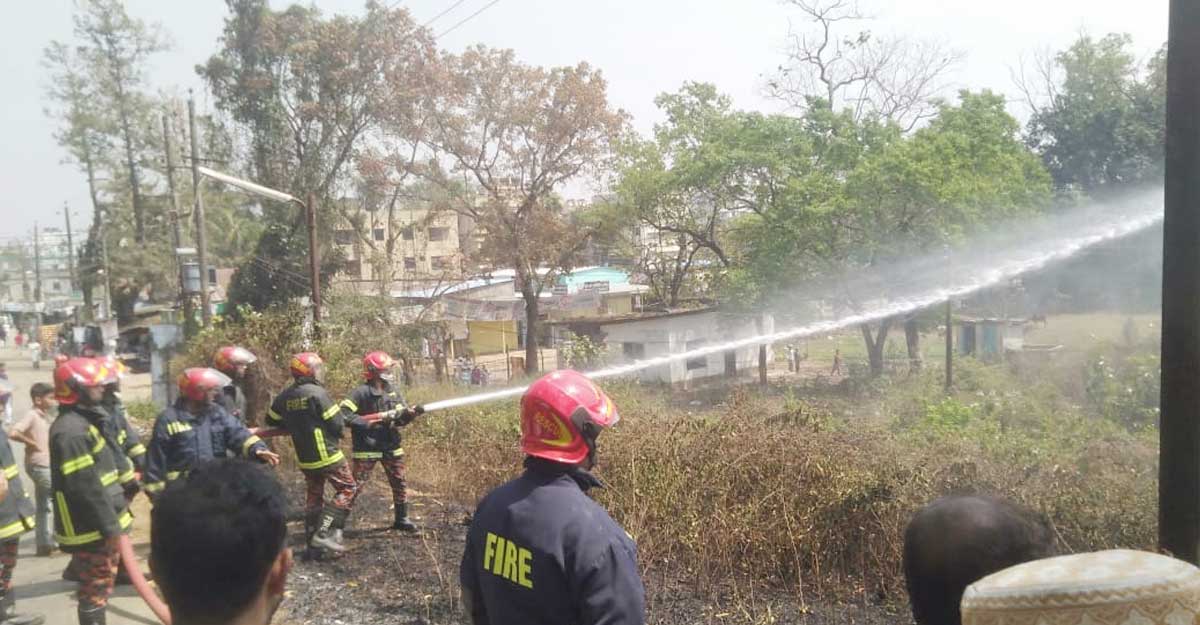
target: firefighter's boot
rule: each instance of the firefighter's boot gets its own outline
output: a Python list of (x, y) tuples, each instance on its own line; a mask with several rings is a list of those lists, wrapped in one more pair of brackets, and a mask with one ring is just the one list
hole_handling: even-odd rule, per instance
[(347, 549), (336, 541), (334, 535), (335, 529), (342, 511), (332, 507), (327, 506), (322, 513), (320, 523), (309, 542), (308, 546), (336, 553), (342, 553)]
[(408, 517), (407, 512), (407, 503), (396, 503), (394, 506), (394, 522), (390, 529), (411, 532), (416, 532), (418, 528)]
[(15, 599), (11, 591), (0, 596), (0, 625), (41, 625), (46, 621), (42, 615), (24, 615), (16, 614), (15, 609)]
[(106, 606), (87, 608), (81, 605), (77, 608), (78, 620), (79, 625), (106, 625)]

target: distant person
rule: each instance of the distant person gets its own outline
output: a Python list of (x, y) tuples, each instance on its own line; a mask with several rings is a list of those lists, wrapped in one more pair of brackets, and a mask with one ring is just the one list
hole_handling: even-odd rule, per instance
[(42, 345), (36, 341), (30, 341), (28, 345), (32, 367), (35, 369), (40, 369), (41, 353)]
[(247, 413), (247, 403), (245, 389), (248, 368), (257, 362), (257, 356), (247, 349), (239, 346), (224, 346), (218, 351), (214, 358), (214, 367), (231, 378), (231, 382), (223, 388), (222, 392), (217, 401), (228, 413), (244, 424), (250, 423)]
[(24, 337), (23, 333), (19, 330), (17, 330), (14, 340), (15, 347), (20, 348), (23, 346), (24, 341)]
[(524, 474), (487, 494), (477, 506), (468, 534), (460, 571), (463, 604), (473, 625), (545, 625), (567, 623), (621, 625), (642, 625), (646, 603), (633, 539), (585, 492), (601, 484), (589, 471), (596, 463), (596, 441), (601, 431), (620, 420), (614, 403), (591, 381), (576, 371), (562, 370), (548, 374), (532, 384), (522, 398), (520, 408), (521, 447), (526, 456)]
[(0, 347), (7, 347), (7, 343), (8, 335), (7, 326), (0, 325)]
[(919, 510), (905, 529), (903, 553), (903, 569), (913, 617), (917, 625), (961, 625), (959, 605), (964, 592), (969, 585), (990, 574), (1017, 564), (1050, 556), (1054, 554), (1054, 539), (1048, 522), (1035, 513), (1003, 500), (984, 496), (952, 496), (939, 499)]
[(840, 353), (840, 349), (835, 349), (835, 353), (833, 359), (833, 365), (830, 372), (830, 376), (837, 375), (842, 375), (842, 366)]
[(34, 483), (36, 516), (36, 554), (43, 557), (51, 555), (55, 545), (51, 536), (51, 474), (49, 449), (50, 411), (54, 406), (54, 389), (51, 385), (38, 382), (31, 387), (30, 394), (33, 408), (6, 430), (10, 439), (25, 445), (24, 459), (27, 473)]
[(176, 625), (268, 625), (284, 599), (288, 575), (293, 565), (293, 554), (287, 546), (287, 504), (284, 490), (271, 472), (243, 460), (221, 459), (198, 465), (188, 476), (170, 484), (158, 499), (151, 513), (151, 539), (150, 568)]
[(0, 362), (0, 380), (4, 381), (0, 383), (0, 406), (2, 414), (0, 414), (6, 427), (12, 423), (13, 415), (13, 399), (11, 390), (5, 390), (13, 388), (9, 378), (5, 363)]
[(1200, 569), (1184, 561), (1149, 552), (1126, 550), (1108, 550), (1042, 559), (1013, 566), (988, 576), (970, 586), (963, 596), (959, 609), (964, 623), (998, 625), (1102, 625), (1171, 625), (1200, 623)]

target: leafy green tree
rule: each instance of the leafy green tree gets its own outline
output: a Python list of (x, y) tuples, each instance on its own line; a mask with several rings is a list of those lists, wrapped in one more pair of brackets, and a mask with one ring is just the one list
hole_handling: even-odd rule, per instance
[(1162, 177), (1165, 123), (1165, 44), (1144, 68), (1137, 62), (1129, 35), (1110, 34), (1098, 40), (1085, 35), (1053, 58), (1053, 67), (1046, 68), (1048, 101), (1035, 110), (1028, 127), (1029, 144), (1041, 155), (1059, 189), (1090, 194), (1108, 186), (1161, 181)]

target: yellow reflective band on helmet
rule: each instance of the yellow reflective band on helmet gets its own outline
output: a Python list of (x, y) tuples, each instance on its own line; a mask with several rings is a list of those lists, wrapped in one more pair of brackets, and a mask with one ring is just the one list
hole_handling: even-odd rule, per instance
[(271, 408), (268, 408), (267, 415), (267, 420), (274, 422), (282, 422), (282, 417)]
[(324, 411), (323, 416), (324, 420), (328, 420), (337, 415), (341, 410), (342, 406), (335, 404)]
[(370, 459), (382, 459), (383, 455), (383, 452), (362, 452), (356, 451), (352, 453), (352, 458), (357, 459), (363, 460)]
[(190, 424), (181, 422), (173, 422), (168, 424), (167, 428), (169, 435), (174, 435), (192, 430), (192, 426)]
[(18, 520), (0, 528), (0, 539), (6, 539), (20, 534), (35, 527), (34, 519), (27, 520)]
[(261, 442), (261, 439), (256, 435), (252, 435), (246, 439), (242, 446), (242, 454), (245, 455), (249, 452), (250, 448), (257, 443)]
[(86, 454), (67, 461), (62, 464), (61, 470), (64, 476), (94, 465), (94, 460), (92, 454)]
[(144, 455), (147, 451), (143, 444), (139, 443), (129, 448), (127, 455), (132, 456), (130, 457)]
[(340, 405), (344, 407), (351, 412), (357, 412), (358, 408), (357, 404), (351, 399), (347, 398), (342, 401)]
[(15, 464), (4, 468), (4, 474), (6, 478), (11, 479), (16, 478), (19, 474), (19, 468)]
[(113, 484), (117, 482), (118, 478), (118, 474), (116, 470), (114, 470), (100, 476), (100, 481), (103, 486), (108, 486)]

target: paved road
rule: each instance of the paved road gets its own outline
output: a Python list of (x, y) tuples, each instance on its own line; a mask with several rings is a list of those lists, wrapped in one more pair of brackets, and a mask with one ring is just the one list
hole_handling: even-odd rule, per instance
[[(14, 578), (14, 587), (19, 611), (25, 613), (34, 612), (44, 614), (49, 625), (76, 623), (75, 584), (63, 581), (60, 574), (70, 558), (57, 552), (51, 557), (36, 558), (34, 536), (31, 532), (22, 536), (17, 567)], [(0, 349), (0, 360), (6, 363), (10, 379), (16, 386), (14, 416), (19, 416), (30, 408), (29, 387), (37, 381), (50, 382), (52, 363), (43, 362), (41, 370), (34, 370), (28, 358), (13, 349)], [(155, 625), (158, 621), (130, 586), (117, 587), (110, 603), (107, 622), (111, 625)], [(135, 499), (134, 510), (136, 517), (133, 537), (136, 548), (144, 559), (148, 546), (148, 508), (144, 496)], [(23, 444), (13, 444), (27, 492), (33, 494), (33, 486), (23, 468)], [(136, 376), (126, 391), (148, 395), (148, 388), (140, 376)], [(143, 570), (148, 570), (143, 562)]]

